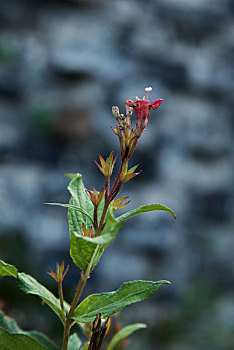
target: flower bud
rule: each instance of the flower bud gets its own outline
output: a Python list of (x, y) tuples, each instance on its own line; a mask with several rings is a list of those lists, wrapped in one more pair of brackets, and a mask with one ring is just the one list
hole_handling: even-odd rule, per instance
[(128, 107), (132, 107), (134, 109), (136, 117), (136, 130), (135, 135), (138, 139), (140, 137), (148, 122), (149, 116), (150, 116), (151, 108), (154, 109), (158, 108), (161, 104), (162, 103), (162, 99), (157, 99), (150, 102), (149, 101), (148, 99), (149, 93), (152, 89), (151, 87), (145, 89), (147, 92), (147, 96), (145, 100), (145, 96), (142, 100), (138, 99), (137, 97), (135, 102), (131, 101), (133, 100), (126, 100), (125, 102)]
[(119, 116), (120, 118), (119, 108), (117, 106), (113, 106), (112, 108), (112, 112), (116, 119), (118, 120)]

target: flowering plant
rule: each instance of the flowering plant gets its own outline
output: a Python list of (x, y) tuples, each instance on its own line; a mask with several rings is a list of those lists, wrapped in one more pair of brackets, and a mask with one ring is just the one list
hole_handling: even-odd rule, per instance
[[(18, 285), (25, 293), (39, 296), (55, 313), (63, 324), (64, 329), (62, 345), (62, 350), (100, 350), (111, 325), (111, 316), (129, 305), (146, 299), (162, 285), (171, 283), (165, 280), (157, 281), (133, 281), (124, 283), (117, 291), (90, 295), (80, 302), (81, 293), (92, 271), (99, 261), (104, 251), (114, 240), (127, 219), (141, 213), (158, 210), (163, 210), (175, 215), (172, 210), (161, 204), (152, 204), (139, 207), (117, 217), (113, 214), (121, 208), (126, 207), (129, 202), (125, 196), (117, 198), (124, 184), (139, 174), (136, 170), (137, 165), (129, 168), (129, 161), (136, 148), (139, 139), (148, 122), (151, 109), (157, 109), (160, 105), (163, 99), (157, 99), (151, 102), (147, 101), (151, 88), (146, 88), (147, 96), (142, 99), (136, 98), (136, 101), (126, 100), (126, 115), (120, 114), (118, 107), (113, 107), (112, 111), (117, 121), (117, 125), (112, 130), (118, 137), (120, 145), (121, 157), (120, 168), (112, 184), (111, 178), (116, 161), (112, 151), (106, 160), (99, 154), (99, 162), (95, 162), (105, 178), (105, 184), (99, 192), (94, 188), (90, 190), (85, 189), (81, 174), (66, 174), (70, 181), (68, 188), (71, 195), (69, 204), (49, 203), (68, 208), (68, 218), (70, 238), (70, 255), (73, 261), (81, 270), (81, 274), (73, 300), (69, 305), (64, 299), (62, 282), (68, 271), (68, 266), (65, 271), (64, 261), (61, 265), (57, 264), (57, 272), (48, 272), (58, 285), (58, 298), (32, 277), (24, 273), (18, 272), (17, 268), (3, 261), (0, 261), (0, 276), (10, 276), (17, 279)], [(17, 342), (17, 349), (54, 350), (59, 348), (46, 337), (38, 332), (23, 332), (14, 321), (0, 312), (0, 344), (1, 348), (12, 350)], [(140, 328), (145, 328), (144, 324), (139, 323), (127, 326), (121, 329), (115, 329), (113, 338), (108, 335), (105, 341), (105, 349), (110, 350), (115, 348), (124, 349), (123, 339)], [(87, 341), (82, 345), (81, 341), (76, 333), (70, 334), (71, 328), (76, 325), (86, 335)], [(132, 127), (132, 115), (134, 109), (136, 119), (136, 128)]]

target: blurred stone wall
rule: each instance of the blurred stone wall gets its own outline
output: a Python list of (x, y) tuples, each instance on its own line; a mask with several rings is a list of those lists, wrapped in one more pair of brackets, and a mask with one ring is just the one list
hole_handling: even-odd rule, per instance
[[(83, 173), (86, 188), (101, 187), (103, 180), (94, 163), (98, 153), (107, 156), (111, 150), (119, 153), (117, 140), (108, 125), (115, 124), (110, 107), (117, 104), (124, 112), (124, 100), (143, 96), (145, 86), (152, 86), (151, 99), (164, 98), (163, 105), (152, 114), (134, 156), (134, 164), (139, 163), (143, 173), (122, 192), (131, 196), (130, 208), (149, 203), (162, 203), (172, 208), (177, 213), (177, 220), (164, 213), (145, 214), (129, 221), (113, 244), (105, 253), (93, 275), (85, 292), (116, 290), (122, 282), (135, 279), (170, 280), (173, 285), (164, 287), (147, 302), (133, 306), (122, 313), (123, 323), (148, 322), (148, 330), (132, 338), (128, 349), (165, 350), (230, 350), (234, 348), (233, 252), (234, 248), (233, 226), (234, 222), (234, 163), (233, 152), (234, 120), (233, 116), (234, 100), (234, 5), (232, 0), (150, 0), (146, 2), (138, 0), (99, 1), (83, 0), (38, 1), (0, 0), (0, 256), (25, 271), (31, 273), (53, 289), (54, 285), (45, 272), (63, 260), (71, 264), (70, 275), (65, 282), (67, 298), (71, 297), (73, 288), (79, 275), (68, 256), (69, 241), (66, 213), (63, 209), (43, 206), (45, 202), (67, 202), (69, 197), (66, 188), (68, 181), (62, 175), (70, 171)], [(33, 296), (25, 300), (20, 292), (14, 290), (15, 284), (10, 281), (0, 280), (1, 306), (16, 316), (23, 327), (44, 330), (57, 340), (58, 327), (55, 319), (46, 323), (47, 314), (36, 302), (38, 313), (32, 314)]]

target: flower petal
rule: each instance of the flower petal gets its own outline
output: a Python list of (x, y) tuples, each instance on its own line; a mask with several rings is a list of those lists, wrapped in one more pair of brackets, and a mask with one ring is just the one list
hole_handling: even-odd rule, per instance
[(134, 106), (134, 102), (131, 100), (126, 100), (125, 102), (129, 107), (133, 107)]
[(153, 110), (154, 109), (158, 108), (161, 104), (163, 100), (161, 99), (157, 99), (152, 101), (149, 103), (149, 106), (152, 106)]

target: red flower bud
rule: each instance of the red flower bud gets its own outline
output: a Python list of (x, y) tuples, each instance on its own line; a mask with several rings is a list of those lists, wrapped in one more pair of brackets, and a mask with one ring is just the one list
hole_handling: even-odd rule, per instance
[(125, 102), (129, 107), (133, 107), (136, 117), (136, 136), (139, 137), (143, 131), (146, 126), (147, 125), (150, 114), (151, 108), (155, 109), (159, 107), (162, 102), (162, 99), (158, 99), (154, 100), (150, 103), (148, 99), (149, 91), (153, 90), (150, 88), (146, 88), (147, 93), (147, 97), (142, 99), (142, 100), (138, 99), (134, 102), (131, 100), (126, 100)]

